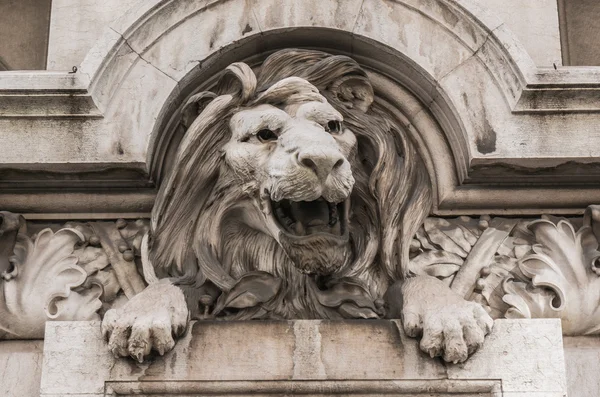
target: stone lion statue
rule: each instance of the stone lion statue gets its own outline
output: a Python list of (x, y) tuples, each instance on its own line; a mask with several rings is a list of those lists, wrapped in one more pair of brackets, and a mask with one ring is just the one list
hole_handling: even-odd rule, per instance
[(481, 346), (494, 323), (480, 304), (466, 301), (437, 279), (429, 276), (412, 276), (408, 269), (410, 241), (431, 209), (431, 187), (427, 172), (414, 143), (399, 122), (374, 100), (374, 91), (364, 70), (349, 57), (308, 50), (282, 50), (271, 55), (256, 72), (244, 63), (230, 64), (214, 91), (194, 95), (182, 108), (181, 124), (187, 129), (167, 179), (162, 182), (152, 215), (151, 228), (143, 242), (142, 253), (145, 275), (150, 285), (120, 308), (108, 310), (103, 321), (103, 332), (114, 354), (143, 360), (153, 349), (162, 354), (174, 346), (174, 339), (183, 334), (190, 319), (324, 319), (401, 317), (408, 336), (421, 336), (420, 348), (432, 356), (441, 356), (448, 362), (461, 362)]

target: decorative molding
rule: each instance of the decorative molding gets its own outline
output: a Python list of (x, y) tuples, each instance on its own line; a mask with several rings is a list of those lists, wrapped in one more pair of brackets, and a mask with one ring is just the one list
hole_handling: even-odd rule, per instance
[(197, 394), (205, 396), (220, 396), (224, 394), (231, 396), (250, 396), (260, 392), (266, 394), (271, 394), (291, 396), (296, 395), (346, 395), (350, 394), (371, 395), (381, 395), (392, 394), (396, 396), (414, 396), (415, 394), (432, 393), (443, 396), (460, 395), (470, 393), (483, 396), (487, 395), (492, 396), (501, 395), (502, 385), (501, 380), (438, 380), (289, 380), (267, 381), (229, 381), (225, 382), (213, 381), (178, 381), (174, 382), (164, 381), (107, 381), (105, 396), (133, 396), (141, 394), (162, 394), (171, 396)]
[(0, 119), (42, 119), (65, 118), (97, 119), (103, 117), (89, 91), (89, 79), (79, 73), (40, 71), (3, 71), (0, 81)]
[(214, 393), (243, 396), (259, 393), (292, 395), (299, 393), (329, 394), (333, 393), (373, 395), (390, 394), (412, 396), (422, 391), (446, 397), (469, 394), (499, 397), (564, 396), (567, 388), (560, 327), (557, 320), (498, 320), (487, 344), (464, 365), (446, 364), (439, 360), (432, 360), (420, 353), (417, 344), (403, 333), (397, 321), (339, 321), (297, 320), (262, 322), (194, 322), (186, 337), (177, 344), (173, 351), (142, 364), (126, 359), (117, 359), (107, 352), (97, 322), (54, 322), (49, 324), (45, 343), (41, 397), (69, 396), (78, 394), (104, 396), (137, 394), (160, 395), (179, 393), (210, 395)]
[(412, 246), (411, 270), (416, 274), (425, 274), (439, 278), (444, 281), (456, 292), (483, 305), (494, 318), (561, 318), (563, 325), (563, 333), (571, 336), (600, 334), (600, 272), (597, 262), (600, 257), (598, 237), (598, 206), (590, 206), (584, 218), (569, 219), (549, 216), (539, 219), (511, 219), (483, 216), (479, 218), (461, 217), (453, 219), (428, 218), (423, 227), (417, 234)]
[[(12, 221), (19, 218), (3, 211), (0, 215), (0, 284), (0, 339), (43, 339), (46, 320), (98, 320), (107, 309), (122, 304), (146, 286), (137, 272), (134, 262), (139, 260), (141, 239), (147, 228), (147, 221), (127, 222), (123, 220), (116, 222), (70, 223), (42, 228), (34, 224), (26, 225)], [(6, 255), (4, 245), (9, 245), (11, 254)], [(17, 235), (14, 242), (11, 236), (10, 231)]]
[[(600, 279), (598, 241), (594, 232), (597, 227), (597, 207), (590, 207), (585, 223), (580, 219), (565, 219), (550, 217), (536, 220), (481, 217), (461, 217), (453, 219), (428, 218), (417, 234), (411, 246), (411, 272), (418, 275), (426, 275), (439, 278), (458, 293), (483, 304), (495, 318), (562, 318), (565, 335), (600, 334)], [(105, 249), (97, 248), (92, 244), (114, 245), (116, 250), (124, 252), (131, 249), (139, 259), (141, 238), (146, 222), (126, 222), (120, 221), (102, 228), (118, 230), (123, 239), (119, 241), (112, 238), (103, 243), (98, 241), (88, 225), (80, 223), (68, 223), (64, 228), (52, 227), (56, 232), (46, 229), (36, 233), (33, 238), (20, 233), (14, 251), (17, 256), (12, 261), (17, 265), (4, 275), (6, 287), (11, 287), (4, 292), (4, 299), (13, 299), (7, 292), (23, 294), (32, 288), (43, 301), (43, 285), (25, 284), (28, 280), (37, 279), (44, 283), (56, 277), (45, 276), (40, 271), (53, 272), (54, 264), (59, 273), (65, 271), (64, 260), (71, 260), (70, 268), (84, 270), (83, 277), (66, 289), (72, 291), (82, 284), (91, 288), (90, 282), (100, 273), (111, 268)], [(48, 302), (28, 300), (28, 324), (13, 319), (3, 324), (5, 332), (8, 322), (13, 325), (26, 324), (27, 333), (14, 334), (17, 338), (41, 337), (45, 320), (53, 317), (49, 315), (33, 315), (48, 307)], [(40, 262), (31, 258), (38, 256), (50, 257), (53, 250), (65, 250), (65, 241), (73, 253), (60, 254), (54, 262), (44, 262), (42, 270), (33, 267)], [(98, 308), (86, 314), (77, 309), (75, 319), (89, 318)], [(5, 314), (2, 318), (22, 317), (22, 313)], [(225, 307), (226, 295), (219, 302)], [(60, 244), (56, 237), (65, 235)], [(107, 282), (116, 278), (102, 278)], [(115, 295), (107, 290), (103, 294)], [(41, 244), (40, 239), (49, 242)], [(118, 292), (122, 289), (115, 284)], [(262, 290), (261, 284), (255, 285)]]
[[(406, 92), (400, 96), (420, 105), (403, 111), (406, 121), (414, 126), (427, 117), (446, 141), (442, 160), (430, 141), (424, 141), (423, 151), (430, 151), (430, 175), (437, 190), (434, 211), (438, 215), (467, 214), (479, 211), (501, 214), (580, 213), (587, 205), (600, 201), (600, 189), (596, 185), (598, 156), (561, 155), (570, 145), (538, 150), (539, 143), (524, 141), (517, 145), (518, 136), (506, 138), (505, 148), (488, 154), (479, 153), (475, 141), (482, 128), (478, 117), (483, 113), (503, 118), (495, 128), (498, 146), (507, 134), (558, 125), (545, 117), (573, 118), (574, 122), (564, 124), (585, 136), (580, 118), (586, 117), (586, 127), (597, 123), (598, 71), (583, 68), (537, 69), (513, 35), (477, 2), (441, 0), (435, 2), (378, 0), (373, 2), (347, 1), (342, 8), (322, 3), (334, 11), (309, 20), (305, 3), (277, 2), (268, 7), (265, 2), (247, 4), (248, 9), (238, 16), (244, 24), (227, 28), (211, 45), (209, 37), (183, 49), (177, 46), (179, 36), (204, 24), (195, 23), (206, 14), (224, 15), (240, 9), (239, 2), (175, 2), (171, 0), (152, 0), (135, 7), (108, 28), (76, 73), (46, 72), (4, 72), (0, 87), (0, 104), (6, 110), (0, 114), (0, 129), (37, 132), (28, 144), (35, 146), (59, 140), (56, 133), (73, 129), (82, 143), (81, 159), (67, 158), (59, 148), (29, 155), (32, 163), (70, 164), (73, 173), (85, 180), (86, 162), (127, 167), (143, 163), (146, 173), (128, 180), (133, 186), (150, 185), (162, 178), (162, 165), (178, 140), (172, 140), (170, 120), (176, 120), (179, 107), (197, 90), (205, 89), (227, 63), (244, 60), (257, 65), (271, 51), (292, 45), (313, 46), (352, 56), (374, 75)], [(65, 203), (77, 207), (75, 190), (99, 197), (86, 212), (123, 214), (149, 212), (151, 204), (132, 212), (129, 208), (102, 204), (102, 191), (118, 189), (124, 180), (108, 173), (102, 181), (79, 184), (55, 174), (31, 182), (30, 187), (42, 191), (48, 188), (45, 180), (66, 192)], [(416, 26), (445, 41), (459, 58), (455, 59), (434, 51), (431, 58), (421, 56), (415, 43), (400, 40), (406, 27), (393, 20), (369, 24), (369, 17), (376, 15), (387, 18), (386, 6), (420, 21)], [(2, 196), (1, 206), (33, 218), (64, 212), (52, 201), (37, 209), (22, 205), (17, 195)], [(471, 90), (479, 84), (499, 93), (492, 108), (489, 100), (475, 98)], [(3, 167), (20, 169), (23, 160), (14, 154), (20, 151), (16, 142)], [(179, 63), (164, 64), (158, 55), (167, 48), (180, 53)], [(1, 182), (17, 193), (22, 179), (4, 175)], [(548, 142), (558, 142), (557, 131), (544, 129)], [(158, 86), (136, 84), (146, 76)], [(289, 16), (283, 10), (295, 3), (296, 14)], [(464, 109), (461, 94), (474, 100)], [(381, 86), (376, 97), (393, 91)], [(139, 125), (131, 124), (133, 115), (144, 122)], [(127, 135), (147, 137), (143, 143)], [(399, 33), (392, 36), (377, 26)], [(137, 116), (139, 106), (149, 113)], [(573, 186), (573, 173), (576, 168), (577, 185)], [(124, 204), (130, 192), (122, 190)], [(426, 133), (417, 127), (416, 135)], [(64, 142), (69, 149), (75, 142)], [(134, 103), (144, 98), (143, 106)], [(154, 90), (152, 96), (142, 90)]]

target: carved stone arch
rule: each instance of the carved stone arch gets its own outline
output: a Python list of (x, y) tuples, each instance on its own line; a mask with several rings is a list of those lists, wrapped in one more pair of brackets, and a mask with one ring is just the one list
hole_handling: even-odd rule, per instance
[[(184, 132), (179, 123), (181, 118), (181, 108), (188, 98), (201, 91), (210, 91), (224, 68), (232, 62), (243, 61), (254, 67), (259, 66), (268, 55), (279, 49), (300, 47), (321, 50), (335, 54), (347, 55), (358, 61), (367, 72), (375, 90), (376, 100), (403, 126), (416, 142), (425, 161), (434, 187), (434, 196), (438, 197), (438, 185), (442, 189), (458, 184), (466, 175), (468, 155), (468, 147), (461, 120), (449, 101), (433, 98), (430, 94), (436, 89), (431, 83), (431, 76), (402, 55), (379, 43), (369, 42), (362, 37), (356, 36), (349, 40), (346, 32), (320, 28), (310, 28), (292, 32), (274, 31), (271, 39), (261, 45), (262, 53), (249, 53), (257, 47), (255, 41), (263, 40), (260, 34), (243, 39), (233, 45), (222, 48), (219, 53), (208, 58), (205, 63), (212, 66), (193, 69), (185, 75), (166, 101), (163, 119), (155, 124), (153, 145), (150, 149), (149, 165), (151, 177), (159, 183), (166, 173)], [(324, 35), (331, 41), (331, 46), (324, 45)], [(437, 106), (430, 108), (425, 104), (435, 102)]]
[[(548, 151), (568, 158), (569, 148), (561, 144), (561, 129), (568, 121), (560, 119), (560, 111), (549, 108), (551, 83), (538, 71), (525, 51), (500, 21), (473, 2), (407, 0), (345, 1), (263, 1), (213, 0), (205, 2), (164, 0), (153, 0), (141, 3), (116, 21), (87, 56), (80, 69), (90, 79), (89, 94), (104, 117), (100, 128), (110, 145), (121, 147), (148, 172), (151, 182), (159, 178), (169, 133), (168, 123), (183, 100), (199, 87), (210, 85), (211, 79), (230, 62), (244, 60), (256, 66), (269, 52), (286, 47), (309, 47), (352, 56), (371, 72), (381, 98), (403, 113), (407, 123), (416, 130), (428, 154), (428, 164), (436, 189), (435, 212), (439, 214), (486, 212), (509, 213), (574, 212), (598, 198), (588, 190), (574, 195), (572, 188), (517, 188), (518, 194), (504, 187), (508, 184), (542, 184), (562, 160), (557, 156), (545, 160), (548, 172), (529, 172), (527, 166), (539, 168), (540, 159), (532, 155), (528, 145), (552, 146)], [(539, 127), (540, 117), (557, 117), (547, 130), (548, 138), (545, 142), (523, 142), (523, 129)], [(596, 175), (580, 175), (582, 183)]]

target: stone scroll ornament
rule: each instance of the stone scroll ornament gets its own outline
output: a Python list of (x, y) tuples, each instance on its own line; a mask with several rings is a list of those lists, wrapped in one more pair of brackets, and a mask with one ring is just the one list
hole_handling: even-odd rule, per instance
[(162, 181), (150, 221), (89, 222), (42, 228), (13, 214), (3, 213), (0, 240), (0, 331), (3, 338), (40, 338), (46, 320), (82, 320), (103, 318), (102, 330), (111, 352), (143, 361), (153, 350), (163, 355), (185, 331), (189, 320), (310, 319), (339, 319), (402, 318), (407, 335), (420, 338), (420, 348), (432, 357), (439, 356), (449, 362), (463, 362), (482, 345), (493, 324), (492, 317), (559, 317), (569, 335), (598, 333), (598, 246), (595, 208), (590, 208), (583, 222), (563, 219), (521, 220), (460, 217), (456, 219), (427, 218), (431, 208), (431, 183), (417, 147), (406, 131), (377, 101), (366, 74), (352, 58), (305, 50), (282, 50), (271, 55), (256, 72), (242, 62), (230, 65), (213, 91), (193, 94), (181, 108), (181, 124), (185, 132), (168, 177)]
[(6, 212), (0, 212), (0, 339), (40, 339), (44, 336), (45, 320), (100, 320), (104, 312), (110, 308), (119, 306), (144, 289), (145, 284), (136, 267), (133, 250), (140, 245), (143, 233), (148, 229), (148, 221), (124, 222), (68, 223), (64, 225), (44, 225), (26, 224), (22, 217)]

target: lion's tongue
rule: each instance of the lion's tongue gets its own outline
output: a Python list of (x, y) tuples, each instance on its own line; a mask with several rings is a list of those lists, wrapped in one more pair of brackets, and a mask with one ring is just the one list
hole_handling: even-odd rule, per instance
[(329, 232), (329, 204), (324, 200), (316, 200), (318, 201), (306, 202), (291, 202), (291, 212), (296, 222), (296, 233), (301, 235), (324, 231)]

